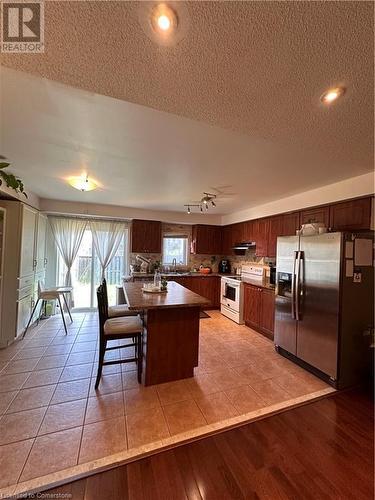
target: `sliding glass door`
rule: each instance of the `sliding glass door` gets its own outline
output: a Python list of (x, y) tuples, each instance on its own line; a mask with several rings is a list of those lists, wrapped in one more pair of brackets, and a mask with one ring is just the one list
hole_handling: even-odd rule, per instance
[[(97, 307), (96, 290), (101, 280), (101, 266), (93, 244), (93, 239), (91, 229), (87, 228), (85, 231), (77, 256), (72, 267), (72, 282), (74, 294), (74, 310), (81, 309), (91, 309)], [(128, 230), (125, 229), (121, 242), (115, 255), (106, 270), (106, 276), (108, 292), (108, 300), (110, 306), (116, 304), (116, 285), (120, 285), (122, 281), (122, 276), (126, 273), (128, 256), (127, 245)], [(58, 284), (63, 284), (66, 271), (66, 267), (60, 255), (58, 261)]]

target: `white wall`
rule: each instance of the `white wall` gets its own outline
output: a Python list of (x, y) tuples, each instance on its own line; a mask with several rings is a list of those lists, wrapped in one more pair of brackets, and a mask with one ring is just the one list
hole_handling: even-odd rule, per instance
[(153, 211), (120, 206), (82, 203), (45, 199), (39, 199), (39, 208), (44, 212), (78, 215), (86, 215), (130, 219), (137, 218), (141, 219), (158, 220), (164, 222), (180, 224), (195, 224), (202, 223), (206, 224), (223, 225), (244, 221), (319, 205), (372, 194), (375, 192), (375, 181), (374, 172), (366, 174), (298, 194), (255, 207), (225, 215), (192, 213), (189, 215), (183, 212)]
[(221, 223), (224, 225), (268, 216), (280, 213), (303, 209), (307, 207), (325, 204), (362, 196), (370, 195), (375, 192), (375, 182), (374, 171), (370, 173), (348, 179), (316, 189), (300, 193), (296, 195), (281, 199), (262, 205), (223, 216)]
[(102, 217), (129, 219), (138, 219), (155, 220), (165, 222), (181, 224), (194, 224), (201, 223), (219, 225), (221, 224), (221, 216), (207, 213), (191, 213), (190, 215), (185, 212), (156, 211), (111, 205), (72, 202), (47, 199), (40, 199), (40, 209), (45, 212), (54, 213), (77, 215), (104, 216)]

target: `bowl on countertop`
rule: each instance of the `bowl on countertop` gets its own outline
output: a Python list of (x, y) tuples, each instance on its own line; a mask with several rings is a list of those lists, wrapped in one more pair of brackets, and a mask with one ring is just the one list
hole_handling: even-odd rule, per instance
[(208, 268), (203, 268), (199, 269), (199, 273), (204, 274), (210, 274), (212, 273), (212, 269), (207, 267)]

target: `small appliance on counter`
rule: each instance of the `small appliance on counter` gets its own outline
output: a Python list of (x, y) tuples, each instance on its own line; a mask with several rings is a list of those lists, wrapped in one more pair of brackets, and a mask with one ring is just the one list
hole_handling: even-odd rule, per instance
[(150, 267), (151, 261), (151, 259), (148, 259), (140, 255), (137, 255), (136, 258), (137, 261), (141, 262), (140, 267), (140, 272), (143, 273), (148, 273)]
[(224, 259), (220, 261), (218, 268), (218, 272), (222, 274), (229, 274), (231, 271), (230, 261), (226, 259)]

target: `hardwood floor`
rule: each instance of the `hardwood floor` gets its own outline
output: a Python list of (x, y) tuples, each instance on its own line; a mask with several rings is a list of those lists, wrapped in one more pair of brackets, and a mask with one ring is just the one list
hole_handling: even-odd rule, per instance
[(72, 483), (49, 491), (49, 493), (67, 493), (77, 500), (164, 499), (279, 499), (372, 499), (374, 495), (373, 478), (373, 403), (369, 395), (358, 389), (333, 396), (239, 428), (229, 431), (99, 474)]

